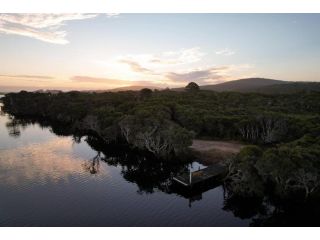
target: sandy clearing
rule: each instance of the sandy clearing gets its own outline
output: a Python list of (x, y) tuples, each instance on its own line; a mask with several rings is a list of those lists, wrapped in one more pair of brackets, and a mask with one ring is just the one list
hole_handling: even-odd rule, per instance
[(206, 165), (210, 165), (210, 164), (222, 162), (240, 152), (241, 148), (245, 146), (244, 145), (236, 142), (228, 141), (216, 141), (204, 140), (200, 140), (195, 139), (193, 142), (192, 146), (190, 148), (198, 152), (199, 152), (199, 159), (202, 164)]
[(216, 150), (226, 152), (233, 153), (235, 154), (239, 152), (244, 145), (241, 144), (236, 142), (222, 141), (218, 141), (198, 140), (193, 140), (193, 144), (192, 144), (191, 148), (197, 151), (203, 152), (204, 151)]

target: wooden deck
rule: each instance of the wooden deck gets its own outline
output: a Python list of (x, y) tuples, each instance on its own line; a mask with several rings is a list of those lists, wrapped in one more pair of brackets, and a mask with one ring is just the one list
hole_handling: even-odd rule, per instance
[(181, 174), (174, 177), (173, 176), (173, 180), (185, 186), (192, 186), (199, 183), (215, 178), (218, 178), (224, 175), (226, 171), (225, 167), (222, 166), (217, 164), (213, 164), (215, 165), (210, 165), (209, 167), (193, 172), (186, 172)]

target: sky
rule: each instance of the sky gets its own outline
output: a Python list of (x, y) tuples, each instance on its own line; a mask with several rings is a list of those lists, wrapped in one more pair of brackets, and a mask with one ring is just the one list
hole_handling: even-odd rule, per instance
[(242, 78), (259, 77), (291, 81), (320, 81), (320, 14), (114, 14), (0, 14), (0, 91), (10, 91), (48, 89), (73, 90), (100, 90), (128, 86), (144, 86), (164, 88), (181, 87), (192, 81), (202, 85), (214, 84)]

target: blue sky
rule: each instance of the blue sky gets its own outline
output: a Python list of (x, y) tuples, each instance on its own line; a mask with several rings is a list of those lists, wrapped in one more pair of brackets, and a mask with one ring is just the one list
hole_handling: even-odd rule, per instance
[(320, 81), (320, 14), (0, 14), (0, 91), (8, 90), (33, 89), (45, 88), (50, 89), (105, 89), (131, 85), (144, 85), (162, 87), (183, 86), (193, 80), (201, 85), (217, 83), (247, 77), (262, 77), (293, 81)]

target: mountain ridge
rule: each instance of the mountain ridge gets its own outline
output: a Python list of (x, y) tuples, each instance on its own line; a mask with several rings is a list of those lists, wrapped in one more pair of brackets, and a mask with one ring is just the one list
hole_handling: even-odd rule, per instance
[[(253, 92), (269, 94), (274, 94), (293, 93), (305, 91), (320, 91), (320, 82), (296, 82), (263, 78), (244, 78), (246, 79), (241, 79), (229, 81), (217, 84), (207, 85), (203, 85), (199, 86), (201, 90), (213, 91), (222, 92), (239, 92), (246, 93)], [(184, 88), (175, 88), (170, 90), (179, 91), (184, 91)]]
[[(298, 82), (279, 80), (272, 79), (266, 78), (246, 78), (242, 79), (234, 80), (217, 84), (207, 85), (200, 85), (200, 90), (214, 91), (219, 92), (238, 92), (247, 93), (252, 92), (268, 94), (280, 94), (295, 93), (299, 92), (308, 91), (306, 92), (315, 91), (320, 92), (320, 82)], [(160, 90), (164, 90), (163, 88), (159, 88), (152, 86), (140, 86), (131, 85), (133, 86), (128, 86), (106, 90), (102, 90), (101, 92), (106, 91), (116, 92), (121, 91), (139, 91), (144, 88), (149, 88), (153, 90), (155, 89)], [(178, 88), (172, 88), (169, 90), (176, 91), (185, 91), (185, 87)]]
[(246, 79), (241, 79), (229, 81), (217, 84), (200, 86), (201, 91), (202, 90), (212, 90), (220, 92), (223, 91), (233, 91), (246, 92), (254, 89), (273, 85), (280, 84), (285, 84), (289, 82), (287, 81), (279, 80), (264, 78), (244, 78)]

